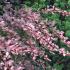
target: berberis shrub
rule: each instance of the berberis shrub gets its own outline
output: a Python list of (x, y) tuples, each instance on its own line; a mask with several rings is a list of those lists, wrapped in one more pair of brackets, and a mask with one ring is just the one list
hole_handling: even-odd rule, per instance
[[(35, 1), (31, 0), (12, 0), (1, 0), (0, 3), (0, 10), (1, 8), (0, 15), (0, 70), (70, 70), (70, 36), (70, 26), (69, 22), (70, 22), (69, 18), (70, 16), (70, 12), (63, 9), (68, 9), (69, 5), (69, 1), (67, 0), (61, 2), (64, 4), (64, 8), (60, 2), (59, 4), (60, 0), (56, 0), (56, 3), (54, 4), (55, 1), (53, 0), (39, 0)], [(47, 9), (47, 5), (48, 3), (48, 7)], [(56, 8), (55, 6), (56, 4)], [(66, 8), (65, 6), (66, 4)], [(32, 3), (34, 4), (31, 4)], [(59, 9), (60, 8), (62, 9)]]

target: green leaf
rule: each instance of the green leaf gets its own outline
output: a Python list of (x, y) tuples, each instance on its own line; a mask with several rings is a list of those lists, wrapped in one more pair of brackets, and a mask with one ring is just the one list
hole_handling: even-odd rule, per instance
[(70, 22), (68, 21), (66, 21), (65, 26), (65, 30), (70, 30)]
[(62, 70), (63, 66), (61, 63), (61, 65), (57, 64), (54, 64), (54, 69), (57, 70)]
[(67, 30), (65, 34), (65, 36), (69, 37), (70, 39), (70, 30)]

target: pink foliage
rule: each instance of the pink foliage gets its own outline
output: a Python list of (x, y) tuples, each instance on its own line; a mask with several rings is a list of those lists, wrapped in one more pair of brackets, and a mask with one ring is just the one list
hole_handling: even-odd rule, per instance
[[(53, 42), (55, 40), (54, 33), (50, 33), (48, 29), (47, 25), (42, 19), (40, 16), (41, 15), (37, 12), (33, 12), (32, 10), (28, 11), (25, 10), (24, 12), (24, 9), (21, 9), (14, 14), (16, 15), (11, 15), (13, 14), (9, 15), (8, 13), (4, 13), (3, 18), (0, 18), (3, 20), (0, 20), (0, 27), (2, 30), (3, 31), (7, 33), (7, 36), (6, 37), (2, 36), (0, 36), (0, 56), (1, 58), (0, 69), (5, 70), (24, 70), (22, 69), (30, 70), (34, 70), (34, 66), (31, 62), (31, 61), (36, 62), (39, 66), (40, 64), (41, 63), (44, 68), (44, 70), (45, 70), (45, 64), (44, 66), (45, 61), (42, 60), (50, 61), (51, 61), (51, 60), (47, 54), (44, 53), (47, 51), (43, 51), (46, 49), (50, 51), (49, 52), (56, 54), (53, 52), (57, 52), (63, 56), (70, 56), (70, 52), (65, 50), (65, 48), (59, 48), (59, 46)], [(67, 41), (68, 38), (63, 35), (64, 33), (63, 31), (55, 30), (56, 35), (59, 39), (60, 38), (61, 41), (68, 45), (70, 45), (70, 41)], [(27, 36), (28, 34), (28, 39), (22, 37), (17, 33), (16, 29), (21, 29), (26, 32)], [(40, 47), (42, 48), (37, 47), (36, 42), (37, 41), (39, 42), (41, 46)], [(42, 57), (42, 59), (37, 61), (38, 56), (39, 57)], [(18, 12), (19, 16), (18, 17), (14, 16), (17, 15)], [(14, 56), (14, 59), (11, 58)], [(10, 13), (12, 12), (8, 12)]]

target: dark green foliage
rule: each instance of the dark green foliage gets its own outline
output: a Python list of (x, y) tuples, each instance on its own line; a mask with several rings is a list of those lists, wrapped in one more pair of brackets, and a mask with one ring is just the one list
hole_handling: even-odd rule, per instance
[(29, 37), (26, 32), (21, 29), (16, 29), (16, 32), (23, 38), (29, 38)]
[(0, 30), (0, 35), (3, 36), (7, 36), (7, 33), (1, 30), (3, 29), (0, 29)]
[(48, 0), (49, 9), (50, 8), (52, 8), (55, 2), (55, 0)]
[(58, 14), (60, 15), (59, 17), (59, 21), (60, 20), (62, 21), (60, 22), (65, 21), (65, 16), (67, 15), (63, 15), (63, 13)]

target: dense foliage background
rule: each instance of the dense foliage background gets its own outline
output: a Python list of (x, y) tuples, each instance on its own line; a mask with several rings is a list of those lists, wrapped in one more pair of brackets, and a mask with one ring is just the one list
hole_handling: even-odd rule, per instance
[[(15, 65), (14, 63), (15, 67), (18, 69), (12, 69), (14, 68), (10, 69), (4, 68), (0, 69), (1, 70), (70, 70), (70, 52), (69, 54), (70, 50), (70, 14), (67, 15), (65, 12), (69, 13), (70, 11), (70, 0), (0, 0), (0, 37), (1, 41), (6, 42), (6, 40), (3, 40), (2, 37), (8, 38), (7, 43), (8, 42), (11, 43), (8, 40), (12, 40), (15, 41), (11, 37), (17, 38), (18, 37), (22, 38), (17, 42), (19, 42), (23, 43), (23, 44), (21, 44), (25, 46), (26, 45), (30, 46), (26, 51), (28, 51), (23, 53), (25, 53), (24, 55), (18, 54), (19, 55), (15, 54), (14, 56), (12, 52), (11, 55), (12, 61), (13, 59), (15, 63)], [(51, 34), (51, 38), (55, 39), (54, 38), (56, 39), (51, 42), (59, 46), (59, 51), (53, 51), (53, 48), (52, 51), (43, 47), (45, 43), (43, 40), (40, 44), (40, 40), (36, 38), (33, 34), (34, 33), (30, 34), (30, 32), (28, 32), (26, 28), (25, 28), (23, 23), (24, 23), (28, 25), (31, 27), (33, 26), (33, 25), (37, 27), (37, 29), (39, 28), (42, 34), (43, 33), (44, 35), (44, 29), (46, 28), (42, 28), (38, 26), (41, 24), (42, 25), (43, 23), (43, 26), (47, 26), (46, 32), (47, 30), (48, 32), (48, 34)], [(55, 12), (51, 11), (47, 12), (47, 8), (50, 9), (51, 9), (55, 6), (58, 10), (59, 9), (63, 12)], [(30, 41), (32, 43), (34, 44), (36, 48), (35, 49), (34, 47), (35, 51), (33, 51), (30, 51), (30, 49), (32, 44), (30, 45)], [(21, 61), (21, 63), (23, 59), (23, 63), (22, 63), (24, 67), (24, 69), (17, 68), (19, 66), (23, 66), (18, 62)], [(0, 61), (2, 62), (4, 61), (5, 63), (4, 57), (0, 55)], [(6, 53), (6, 51), (4, 51), (4, 49), (0, 49), (1, 54), (3, 54), (3, 51)], [(37, 58), (35, 57), (37, 59), (33, 60), (34, 58), (33, 59), (34, 54), (38, 57)], [(42, 50), (39, 52), (41, 53), (36, 53), (34, 52), (36, 51), (37, 52), (39, 51), (37, 50), (36, 49)], [(13, 14), (8, 15), (11, 11), (12, 13)], [(4, 23), (5, 27), (4, 28), (3, 23), (4, 21), (5, 25)], [(0, 43), (2, 47), (2, 42), (0, 42)], [(29, 52), (32, 52), (32, 54), (29, 54)], [(31, 63), (32, 67), (29, 66)], [(0, 68), (2, 67), (0, 63)], [(6, 27), (8, 27), (6, 30), (5, 26)], [(63, 47), (64, 48), (66, 49), (64, 51)], [(67, 51), (69, 52), (65, 52), (65, 51), (66, 50)], [(47, 56), (46, 58), (45, 56), (46, 54)], [(12, 31), (9, 31), (7, 30), (11, 30)], [(46, 59), (45, 61), (44, 56)], [(11, 34), (8, 33), (10, 32)], [(23, 15), (24, 13), (24, 17)], [(3, 21), (2, 23), (1, 21)], [(60, 35), (61, 33), (61, 37)], [(25, 42), (25, 45), (24, 45), (24, 44)], [(6, 55), (8, 54), (4, 54)], [(65, 15), (62, 15), (63, 14)], [(27, 23), (30, 23), (28, 24)], [(49, 37), (50, 35), (48, 36)], [(18, 66), (17, 65), (18, 63)], [(30, 68), (27, 68), (28, 67)]]

